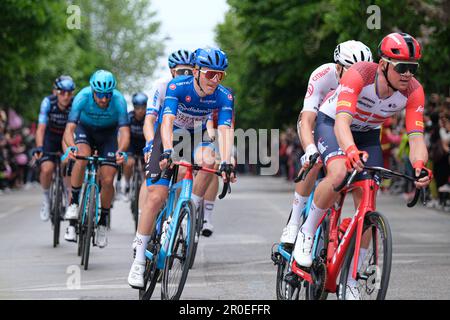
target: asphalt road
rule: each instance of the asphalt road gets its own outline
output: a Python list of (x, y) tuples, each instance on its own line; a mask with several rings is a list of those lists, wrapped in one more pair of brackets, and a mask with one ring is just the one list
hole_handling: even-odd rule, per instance
[[(112, 212), (112, 228), (109, 234), (109, 244), (104, 250), (96, 247), (91, 250), (90, 269), (85, 271), (79, 266), (80, 260), (76, 253), (76, 244), (65, 242), (62, 237), (60, 246), (53, 249), (51, 224), (39, 221), (39, 212), (42, 196), (38, 187), (25, 191), (15, 191), (0, 196), (0, 299), (137, 299), (137, 291), (129, 287), (126, 280), (132, 260), (131, 244), (134, 237), (133, 223), (127, 202), (117, 201)], [(215, 232), (211, 238), (201, 238), (194, 268), (189, 273), (182, 299), (275, 299), (275, 283), (276, 269), (270, 258), (271, 247), (278, 240), (290, 210), (293, 185), (280, 178), (264, 177), (241, 177), (225, 200), (217, 200), (214, 220)], [(418, 206), (412, 209), (407, 208), (403, 199), (397, 196), (379, 195), (377, 209), (388, 217), (394, 239), (393, 265), (387, 299), (450, 299), (450, 214)], [(155, 300), (160, 298), (160, 288), (158, 284), (154, 296)]]

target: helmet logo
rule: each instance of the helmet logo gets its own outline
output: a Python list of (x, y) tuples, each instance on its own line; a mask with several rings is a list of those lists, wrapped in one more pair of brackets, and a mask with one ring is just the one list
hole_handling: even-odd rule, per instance
[(388, 35), (388, 37), (394, 40), (397, 44), (397, 45), (401, 45), (401, 41), (395, 36), (398, 34), (392, 34)]

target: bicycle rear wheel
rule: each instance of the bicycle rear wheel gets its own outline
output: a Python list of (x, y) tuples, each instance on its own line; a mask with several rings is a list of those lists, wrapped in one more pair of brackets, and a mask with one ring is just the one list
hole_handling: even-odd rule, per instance
[(142, 182), (142, 178), (140, 174), (141, 173), (135, 173), (135, 175), (133, 179), (132, 190), (133, 188), (132, 193), (131, 206), (133, 217), (135, 224), (135, 230), (136, 232), (138, 226), (139, 212), (139, 199), (140, 189)]
[[(171, 249), (171, 255), (166, 256), (162, 282), (162, 300), (178, 300), (182, 293), (187, 276), (188, 275), (194, 240), (195, 228), (194, 208), (191, 202), (185, 202), (181, 207), (179, 218), (175, 227), (173, 236), (173, 243)], [(169, 241), (170, 239), (165, 240)]]
[(90, 187), (89, 197), (87, 200), (87, 212), (85, 224), (86, 228), (86, 232), (83, 238), (84, 246), (83, 252), (84, 270), (88, 270), (89, 259), (91, 240), (93, 238), (94, 226), (94, 222), (97, 203), (96, 198), (96, 191), (94, 187)]
[[(352, 290), (357, 290), (360, 300), (384, 300), (388, 289), (392, 260), (392, 239), (390, 227), (386, 218), (378, 212), (371, 212), (365, 215), (362, 240), (368, 239), (369, 245), (365, 254), (358, 259), (357, 283), (353, 282)], [(352, 241), (348, 249), (341, 272), (339, 285), (338, 298), (344, 300), (351, 295), (346, 295), (349, 289), (348, 277), (353, 271), (353, 260), (356, 237), (356, 233), (352, 236)]]

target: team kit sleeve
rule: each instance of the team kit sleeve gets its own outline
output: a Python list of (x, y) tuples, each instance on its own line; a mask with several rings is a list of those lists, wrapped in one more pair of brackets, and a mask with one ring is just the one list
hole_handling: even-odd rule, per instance
[[(307, 92), (306, 92), (301, 112), (308, 111), (318, 113), (320, 105), (322, 99), (328, 92), (324, 92), (324, 88), (329, 89), (329, 86), (326, 86), (325, 82), (327, 82), (327, 75), (318, 76), (319, 74), (324, 72), (323, 67), (325, 66), (320, 66), (311, 73), (308, 83)], [(330, 65), (329, 68), (328, 72), (334, 72), (334, 68), (332, 70)]]
[(118, 115), (118, 127), (128, 126), (130, 125), (129, 116), (127, 110), (127, 104), (125, 99), (121, 93), (119, 96), (118, 94), (117, 104), (119, 112)]
[(341, 114), (346, 114), (352, 117), (355, 115), (356, 111), (358, 97), (364, 86), (364, 81), (362, 76), (357, 70), (350, 68), (343, 76), (340, 82), (338, 98), (336, 108), (336, 115)]
[(68, 123), (77, 123), (80, 119), (81, 113), (83, 109), (84, 105), (86, 105), (88, 101), (88, 98), (84, 93), (82, 89), (75, 97), (72, 104), (71, 110), (68, 117)]
[(223, 98), (219, 108), (218, 115), (218, 125), (225, 125), (231, 127), (232, 125), (233, 115), (234, 103), (234, 99), (231, 93), (226, 94), (228, 95), (223, 95), (224, 98)]
[(165, 88), (161, 88), (161, 83), (155, 83), (151, 92), (146, 111), (146, 115), (151, 115), (157, 117), (161, 106), (163, 103), (162, 99), (163, 94), (162, 90), (165, 90)]
[(41, 103), (39, 116), (38, 120), (38, 124), (47, 124), (48, 122), (48, 114), (50, 110), (51, 106), (50, 101), (46, 96)]
[(423, 87), (420, 85), (418, 85), (409, 96), (407, 102), (405, 109), (405, 119), (406, 129), (408, 137), (419, 135), (423, 135), (424, 131), (424, 123), (423, 116), (425, 100)]
[(164, 102), (164, 106), (163, 115), (168, 114), (174, 115), (176, 116), (178, 108), (178, 101), (179, 101), (178, 97), (179, 91), (178, 93), (179, 88), (176, 84), (174, 79), (168, 83)]

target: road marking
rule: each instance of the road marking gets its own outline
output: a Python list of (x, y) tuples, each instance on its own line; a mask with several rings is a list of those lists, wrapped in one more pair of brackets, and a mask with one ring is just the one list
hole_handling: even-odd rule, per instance
[(24, 209), (24, 207), (22, 206), (15, 206), (17, 207), (13, 207), (11, 210), (4, 212), (0, 212), (0, 219), (4, 218), (10, 215), (20, 211)]

